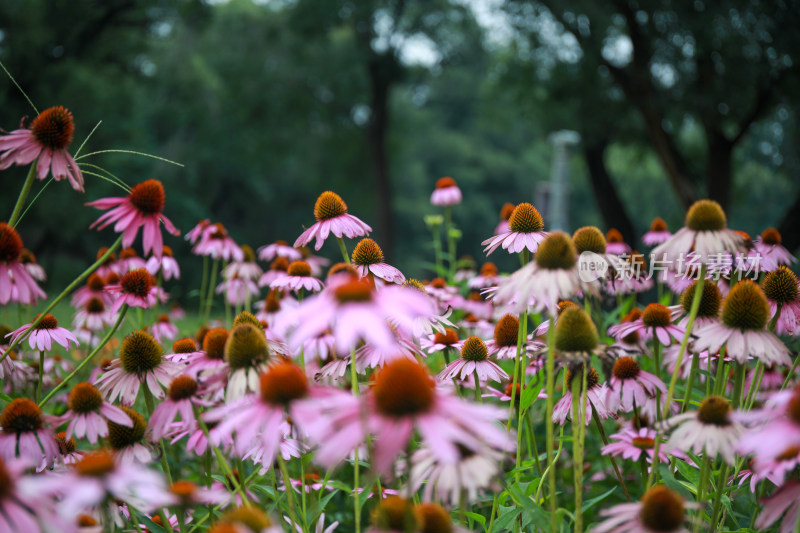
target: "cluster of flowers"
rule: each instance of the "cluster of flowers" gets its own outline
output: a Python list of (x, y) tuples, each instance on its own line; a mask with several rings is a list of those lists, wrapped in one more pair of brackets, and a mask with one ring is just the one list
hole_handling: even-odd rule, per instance
[[(115, 244), (98, 252), (95, 264), (29, 323), (0, 328), (0, 376), (3, 380), (0, 421), (0, 531), (202, 531), (242, 533), (344, 529), (360, 531), (364, 505), (372, 509), (370, 532), (445, 532), (472, 529), (478, 515), (488, 527), (528, 527), (535, 517), (549, 516), (540, 529), (561, 527), (559, 477), (573, 480), (570, 529), (583, 531), (585, 475), (611, 484), (620, 503), (600, 511), (594, 531), (684, 531), (687, 522), (713, 531), (726, 525), (723, 500), (749, 490), (763, 499), (763, 511), (751, 513), (757, 527), (767, 528), (783, 516), (782, 531), (794, 529), (800, 506), (800, 389), (792, 389), (796, 361), (787, 347), (800, 331), (800, 284), (789, 266), (795, 261), (772, 228), (755, 240), (730, 229), (718, 203), (702, 199), (687, 212), (685, 226), (673, 235), (658, 218), (642, 241), (653, 248), (649, 257), (632, 249), (617, 231), (584, 226), (573, 233), (549, 232), (532, 204), (504, 205), (495, 235), (483, 242), (487, 255), (501, 249), (521, 257), (522, 268), (503, 276), (492, 262), (456, 261), (450, 209), (463, 199), (455, 179), (441, 178), (430, 202), (446, 209), (449, 269), (439, 268), (431, 281), (412, 280), (387, 262), (368, 225), (351, 214), (339, 194), (323, 191), (312, 208), (316, 221), (291, 244), (280, 240), (256, 250), (236, 243), (222, 224), (203, 220), (185, 235), (193, 254), (205, 258), (197, 318), (172, 303), (161, 285), (180, 277), (180, 267), (161, 233), (179, 234), (164, 213), (166, 194), (159, 180), (142, 181), (123, 195), (86, 204), (105, 211), (92, 226), (121, 234)], [(72, 116), (61, 107), (41, 113), (30, 126), (0, 137), (0, 167), (31, 163), (30, 177), (66, 179), (82, 192), (81, 170), (66, 150), (72, 139)], [(28, 313), (45, 295), (36, 283), (47, 279), (32, 253), (26, 251), (13, 218), (0, 226), (0, 304), (17, 304)], [(673, 257), (692, 254), (698, 269), (697, 279), (687, 281), (673, 271), (656, 280), (635, 276), (619, 280), (615, 272), (657, 257)], [(756, 250), (765, 258), (761, 280), (738, 280), (733, 269), (723, 272), (710, 266), (711, 256), (747, 257)], [(587, 281), (578, 274), (578, 256), (585, 251), (600, 255), (611, 267), (605, 276)], [(59, 326), (52, 307), (69, 294), (74, 312), (71, 330)], [(344, 261), (333, 264), (309, 251), (337, 239)], [(352, 497), (353, 514), (324, 505), (340, 493)], [(228, 319), (214, 319), (213, 294), (222, 294)], [(693, 488), (694, 502), (674, 489), (680, 476)], [(437, 266), (445, 263), (438, 231), (433, 232)], [(567, 422), (571, 422), (572, 453), (562, 453)], [(659, 301), (640, 307), (637, 302), (657, 287)], [(544, 507), (550, 514), (525, 516), (523, 509)], [(141, 229), (143, 257), (133, 248)], [(638, 485), (640, 500), (634, 503), (629, 489)], [(345, 239), (359, 239), (350, 255)], [(195, 318), (192, 335), (179, 334)]]

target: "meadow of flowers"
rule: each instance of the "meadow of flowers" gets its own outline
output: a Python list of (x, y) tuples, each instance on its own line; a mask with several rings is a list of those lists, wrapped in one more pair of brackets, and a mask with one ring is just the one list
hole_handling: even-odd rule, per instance
[[(0, 532), (309, 532), (594, 531), (599, 532), (800, 531), (800, 389), (796, 375), (800, 306), (795, 261), (773, 228), (754, 238), (734, 230), (717, 202), (701, 199), (687, 212), (684, 225), (673, 233), (657, 218), (639, 243), (625, 243), (617, 231), (584, 226), (571, 234), (550, 230), (534, 206), (526, 202), (503, 205), (498, 227), (486, 229), (485, 261), (457, 260), (460, 233), (451, 220), (463, 197), (455, 179), (439, 178), (430, 198), (431, 266), (424, 281), (405, 276), (369, 236), (373, 229), (346, 206), (347, 191), (325, 191), (306, 205), (309, 224), (286, 239), (254, 248), (235, 241), (233, 232), (209, 218), (182, 234), (169, 220), (168, 188), (154, 178), (129, 185), (73, 151), (74, 118), (66, 108), (53, 106), (19, 129), (0, 135), (0, 170), (19, 164), (30, 169), (12, 214), (0, 227), (0, 335)], [(67, 181), (100, 215), (89, 229), (104, 232), (110, 245), (86, 260), (87, 269), (64, 289), (47, 286), (47, 274), (24, 244), (27, 229), (20, 219), (36, 180)], [(181, 268), (203, 268), (202, 284), (182, 308), (166, 290), (180, 282)], [(103, 176), (120, 186), (119, 197), (95, 198), (85, 176)], [(493, 254), (518, 255), (520, 269), (504, 274), (487, 259)], [(193, 256), (177, 257), (170, 246), (188, 240)]]

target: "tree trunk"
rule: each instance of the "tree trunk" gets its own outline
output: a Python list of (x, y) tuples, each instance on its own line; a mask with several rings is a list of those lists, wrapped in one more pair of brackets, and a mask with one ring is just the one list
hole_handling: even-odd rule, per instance
[(387, 142), (387, 136), (389, 128), (389, 99), (392, 80), (386, 77), (387, 71), (381, 63), (385, 60), (383, 56), (377, 56), (370, 59), (368, 67), (371, 95), (371, 116), (368, 129), (370, 155), (372, 164), (376, 196), (376, 204), (378, 219), (376, 231), (377, 239), (385, 254), (390, 256), (393, 246), (392, 194), (388, 167)]
[(800, 246), (800, 231), (797, 229), (800, 228), (800, 192), (798, 192), (793, 203), (788, 209), (781, 222), (778, 229), (782, 236), (782, 245), (790, 251), (794, 253)]
[(605, 166), (604, 157), (607, 146), (607, 141), (590, 141), (585, 138), (582, 144), (583, 152), (589, 172), (590, 181), (599, 210), (607, 228), (614, 227), (620, 231), (625, 241), (633, 246), (638, 241), (631, 221), (617, 192), (614, 184)]
[(732, 158), (733, 144), (719, 132), (706, 129), (706, 135), (708, 147), (707, 158), (707, 197), (716, 201), (727, 211), (730, 200), (732, 184)]

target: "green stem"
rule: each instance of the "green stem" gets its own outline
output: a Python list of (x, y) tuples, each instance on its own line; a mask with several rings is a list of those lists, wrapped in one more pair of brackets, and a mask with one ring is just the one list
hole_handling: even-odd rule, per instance
[(347, 264), (351, 264), (350, 258), (348, 254), (347, 248), (345, 244), (343, 239), (341, 237), (337, 237), (337, 241), (345, 263)]
[(203, 271), (201, 284), (200, 291), (198, 297), (198, 315), (202, 316), (203, 311), (205, 303), (205, 296), (207, 292), (207, 287), (209, 272), (209, 258), (206, 254), (203, 258)]
[(250, 502), (244, 489), (245, 483), (240, 484), (224, 456), (217, 446), (213, 445), (210, 438), (208, 428), (205, 422), (201, 417), (197, 407), (193, 405), (195, 417), (199, 426), (203, 432), (206, 438), (208, 443), (215, 455), (219, 464), (227, 478), (230, 479), (235, 491), (239, 493), (245, 506), (249, 506)]
[(476, 402), (481, 403), (482, 403), (482, 400), (480, 388), (480, 383), (478, 374), (477, 370), (478, 369), (474, 370), (475, 390), (475, 398)]
[[(360, 470), (358, 448), (354, 449), (354, 472), (353, 477), (354, 505), (355, 523), (356, 533), (360, 533), (361, 522), (360, 497), (358, 492), (359, 482), (359, 468)], [(358, 397), (360, 393), (358, 383), (356, 364), (356, 356), (354, 347), (351, 351), (351, 389), (354, 396)], [(339, 238), (340, 243), (344, 250), (344, 242)]]
[(546, 428), (546, 440), (547, 461), (548, 465), (547, 469), (549, 485), (549, 503), (551, 524), (550, 525), (552, 533), (557, 533), (558, 527), (557, 503), (555, 470), (554, 463), (556, 459), (554, 452), (554, 438), (553, 423), (552, 419), (554, 406), (554, 379), (555, 375), (554, 366), (554, 341), (555, 321), (551, 316), (548, 330), (546, 372), (546, 414), (545, 418)]
[(695, 375), (699, 368), (699, 354), (694, 353), (692, 357), (692, 362), (689, 375), (687, 380), (685, 393), (681, 408), (681, 412), (685, 411), (691, 399), (692, 394), (693, 390), (694, 382)]
[(214, 293), (220, 260), (215, 258), (213, 261), (210, 280), (206, 296), (204, 322), (207, 323), (210, 318), (211, 310), (213, 305)]
[[(300, 524), (295, 515), (294, 490), (285, 462), (280, 451), (278, 451), (277, 456), (280, 470), (284, 480), (285, 492), (287, 496), (287, 504), (292, 527), (292, 531), (296, 529), (296, 524)], [(308, 527), (303, 527), (302, 531), (305, 532)]]
[(68, 375), (59, 383), (38, 403), (39, 407), (43, 406), (60, 390), (68, 384), (70, 380), (78, 374), (94, 357), (107, 343), (118, 329), (124, 318), (128, 309), (128, 304), (123, 304), (121, 308), (116, 322), (94, 350)]
[[(521, 341), (521, 346), (518, 344), (517, 358), (519, 361), (519, 367), (520, 401), (518, 407), (516, 465), (516, 469), (517, 482), (519, 483), (521, 456), (523, 425), (524, 421), (523, 416), (525, 410), (522, 405), (521, 400), (522, 391), (525, 386), (526, 357), (527, 353), (524, 347), (527, 335), (527, 309), (522, 315), (519, 326), (519, 334), (518, 343)], [(516, 391), (516, 386), (513, 390)]]
[(446, 225), (445, 227), (448, 243), (449, 265), (449, 277), (448, 282), (452, 284), (454, 280), (456, 268), (456, 242), (453, 233), (452, 211), (451, 206), (445, 206), (444, 210), (445, 212), (445, 221)]
[(698, 505), (697, 513), (694, 530), (697, 533), (702, 525), (702, 518), (706, 504), (705, 501), (706, 492), (710, 470), (710, 460), (707, 453), (705, 454), (701, 463), (700, 471), (697, 488), (696, 501)]
[(573, 479), (575, 503), (573, 532), (582, 533), (583, 529), (582, 503), (583, 489), (583, 442), (582, 437), (586, 407), (585, 404), (581, 405), (581, 402), (585, 401), (585, 392), (586, 368), (583, 364), (581, 374), (581, 380), (573, 378), (571, 385), (572, 399), (572, 420), (573, 442)]
[(122, 236), (121, 234), (111, 247), (96, 261), (66, 287), (39, 315), (33, 322), (25, 335), (19, 336), (16, 341), (12, 342), (0, 357), (1, 363), (15, 347), (30, 335), (49, 312), (100, 266), (113, 254), (120, 245), (122, 241)]
[[(172, 483), (172, 477), (166, 453), (166, 449), (164, 445), (164, 439), (160, 439), (159, 441), (160, 453), (160, 461), (167, 482), (170, 486)], [(151, 418), (155, 408), (153, 395), (148, 386), (143, 385), (142, 388), (144, 392), (144, 397), (149, 419)]]
[(38, 380), (36, 392), (35, 397), (35, 401), (38, 402), (41, 396), (42, 392), (43, 373), (44, 359), (44, 351), (40, 350), (39, 366), (38, 371)]
[(443, 273), (442, 255), (441, 238), (440, 225), (435, 226), (431, 228), (433, 239), (434, 257), (435, 255), (436, 274), (437, 276), (441, 276)]
[[(622, 488), (628, 502), (632, 501), (618, 465), (612, 454), (608, 454), (607, 456), (610, 460), (614, 469), (617, 478)], [(593, 410), (592, 417), (601, 436), (603, 443), (607, 446), (609, 442), (596, 410)], [(642, 481), (644, 483), (646, 476), (642, 475)]]
[(661, 357), (662, 347), (657, 335), (654, 334), (653, 339), (653, 348), (655, 371), (655, 375), (661, 380)]
[(8, 221), (8, 225), (14, 228), (22, 212), (22, 209), (29, 194), (36, 175), (36, 168), (38, 159), (32, 163), (29, 171), (11, 215)]

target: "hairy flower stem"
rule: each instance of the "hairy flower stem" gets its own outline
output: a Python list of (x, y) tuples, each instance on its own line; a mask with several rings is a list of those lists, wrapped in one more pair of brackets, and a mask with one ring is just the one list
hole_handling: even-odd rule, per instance
[(202, 316), (204, 306), (205, 302), (205, 296), (207, 292), (207, 288), (209, 272), (209, 258), (206, 254), (203, 257), (203, 268), (202, 279), (200, 289), (198, 296), (198, 315)]
[(205, 304), (204, 323), (208, 323), (213, 305), (214, 293), (217, 275), (219, 270), (220, 263), (220, 259), (216, 258), (213, 262), (211, 271), (210, 280), (205, 300)]
[[(284, 460), (280, 451), (278, 451), (277, 456), (280, 470), (284, 480), (284, 485), (286, 488), (285, 492), (287, 496), (287, 504), (289, 515), (291, 522), (292, 529), (295, 530), (300, 523), (297, 519), (295, 514), (294, 491), (288, 471)], [(307, 525), (303, 524), (301, 530), (305, 533), (308, 529)]]
[(109, 341), (122, 323), (128, 309), (128, 304), (123, 304), (120, 309), (119, 315), (116, 322), (93, 351), (87, 355), (75, 369), (60, 382), (38, 403), (39, 407), (44, 406), (55, 394), (69, 383), (71, 379), (75, 377), (94, 357)]
[(694, 353), (692, 357), (692, 361), (689, 375), (687, 379), (684, 397), (681, 407), (681, 413), (683, 413), (691, 400), (693, 390), (695, 374), (696, 374), (699, 368), (699, 353)]
[(550, 517), (551, 521), (550, 528), (552, 533), (557, 533), (558, 529), (558, 519), (557, 512), (558, 506), (556, 493), (557, 489), (556, 485), (555, 466), (556, 457), (554, 454), (554, 431), (552, 418), (554, 406), (554, 380), (555, 376), (554, 353), (554, 345), (555, 319), (551, 316), (548, 330), (546, 372), (546, 392), (547, 392), (545, 421), (546, 425), (546, 441), (547, 461), (548, 465), (547, 469), (549, 485), (549, 499)]
[(0, 363), (4, 360), (12, 350), (30, 335), (44, 318), (59, 303), (100, 266), (118, 249), (122, 241), (122, 234), (118, 238), (106, 252), (66, 287), (38, 316), (31, 324), (29, 329), (24, 335), (20, 335), (15, 341), (11, 343), (2, 355), (0, 355)]
[(343, 239), (341, 237), (337, 237), (337, 241), (341, 252), (345, 263), (347, 264), (351, 264), (351, 261), (345, 244)]
[(698, 505), (697, 514), (695, 519), (694, 532), (698, 533), (703, 523), (702, 517), (704, 513), (706, 493), (710, 471), (710, 460), (708, 454), (704, 454), (701, 465), (697, 487), (696, 500)]
[(448, 281), (450, 284), (454, 283), (454, 279), (456, 270), (456, 242), (454, 232), (453, 234), (452, 210), (451, 206), (445, 206), (444, 210), (445, 212), (445, 231), (447, 236), (449, 261), (449, 270)]
[[(519, 334), (517, 356), (519, 363), (519, 372), (520, 396), (518, 406), (517, 440), (516, 461), (516, 480), (519, 484), (522, 442), (523, 426), (525, 420), (523, 416), (525, 411), (521, 402), (522, 391), (525, 386), (526, 364), (526, 351), (523, 347), (527, 337), (527, 310), (522, 314), (519, 326)], [(512, 392), (516, 392), (516, 386), (512, 386)]]
[[(354, 451), (354, 469), (353, 480), (355, 525), (356, 533), (360, 533), (361, 522), (360, 495), (358, 492), (359, 484), (359, 460), (358, 447)], [(359, 390), (356, 366), (356, 360), (355, 347), (351, 351), (351, 387), (353, 395), (359, 397)], [(346, 258), (346, 252), (343, 241), (339, 240)]]
[(21, 214), (23, 207), (32, 187), (33, 182), (36, 175), (36, 168), (38, 161), (38, 157), (32, 164), (14, 207), (11, 215), (8, 221), (8, 225), (15, 228)]
[(44, 360), (45, 355), (44, 351), (40, 350), (40, 354), (38, 372), (38, 379), (36, 391), (34, 399), (35, 402), (38, 402), (40, 397), (42, 393), (42, 389)]
[(583, 529), (582, 503), (583, 495), (583, 451), (584, 417), (586, 413), (585, 397), (586, 367), (582, 364), (581, 381), (573, 379), (571, 384), (572, 402), (573, 458), (573, 476), (575, 504), (573, 532), (582, 533)]

